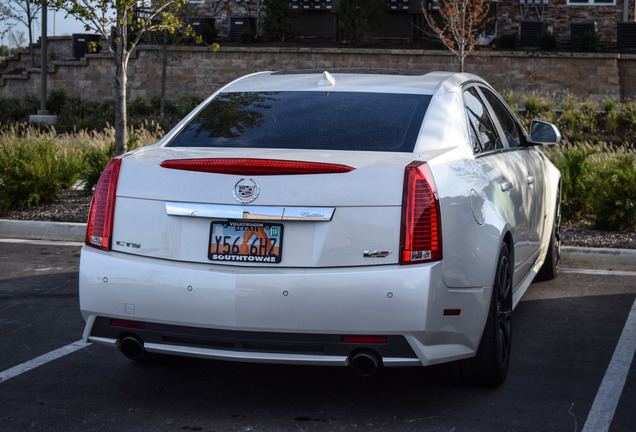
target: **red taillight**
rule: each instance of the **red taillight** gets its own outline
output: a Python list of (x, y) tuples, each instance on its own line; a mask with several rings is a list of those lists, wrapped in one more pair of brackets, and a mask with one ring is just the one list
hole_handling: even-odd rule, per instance
[(434, 182), (433, 177), (427, 164), (422, 162), (414, 162), (406, 167), (402, 209), (402, 223), (400, 264), (407, 264), (437, 261), (442, 259), (442, 249), (441, 226), (440, 207)]
[(85, 243), (89, 246), (105, 250), (111, 250), (111, 245), (116, 189), (121, 162), (121, 158), (114, 158), (109, 163), (103, 172), (96, 186), (92, 201), (88, 219)]
[(353, 335), (355, 336), (343, 336), (341, 340), (345, 343), (366, 344), (381, 344), (386, 343), (386, 336), (359, 336)]
[(143, 322), (134, 321), (117, 319), (111, 319), (111, 326), (118, 327), (126, 328), (141, 329), (145, 329), (147, 325)]
[(261, 159), (239, 158), (207, 158), (205, 159), (191, 159), (167, 160), (162, 162), (160, 166), (167, 168), (212, 173), (242, 175), (286, 175), (319, 174), (346, 173), (355, 169), (345, 165), (321, 163), (296, 161)]

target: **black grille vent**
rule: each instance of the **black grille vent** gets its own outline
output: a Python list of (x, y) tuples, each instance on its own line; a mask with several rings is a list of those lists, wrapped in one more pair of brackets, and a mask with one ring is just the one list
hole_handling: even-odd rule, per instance
[(292, 353), (303, 354), (310, 354), (323, 353), (325, 348), (321, 345), (285, 343), (267, 343), (247, 342), (243, 343), (239, 342), (234, 343), (225, 341), (202, 339), (198, 338), (174, 336), (162, 336), (162, 342), (165, 343), (185, 346), (189, 346), (247, 351), (264, 352)]
[(636, 49), (636, 22), (618, 22), (617, 25), (617, 46), (618, 50)]

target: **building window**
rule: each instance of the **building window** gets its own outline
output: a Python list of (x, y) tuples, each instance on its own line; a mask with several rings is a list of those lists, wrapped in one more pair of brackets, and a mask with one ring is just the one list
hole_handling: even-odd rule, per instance
[(603, 6), (612, 5), (616, 5), (616, 0), (567, 0), (567, 4), (570, 5), (599, 5)]

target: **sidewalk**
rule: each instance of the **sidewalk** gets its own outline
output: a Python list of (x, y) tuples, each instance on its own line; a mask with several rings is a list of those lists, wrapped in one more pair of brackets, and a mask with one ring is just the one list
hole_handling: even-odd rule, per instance
[[(15, 239), (77, 242), (84, 243), (86, 225), (82, 223), (73, 223), (12, 220), (0, 219), (0, 239), (6, 238)], [(568, 247), (561, 247), (561, 266), (565, 268), (579, 268), (628, 271), (636, 271), (636, 250), (628, 249), (615, 249)]]

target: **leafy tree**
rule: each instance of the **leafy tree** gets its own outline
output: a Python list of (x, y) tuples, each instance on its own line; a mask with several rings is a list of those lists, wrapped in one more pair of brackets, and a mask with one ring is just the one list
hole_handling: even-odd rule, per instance
[[(35, 67), (35, 61), (33, 51), (33, 27), (41, 8), (41, 6), (37, 0), (3, 0), (2, 4), (0, 4), (0, 21), (5, 21), (10, 24), (15, 24), (20, 23), (25, 25), (28, 29), (29, 51), (29, 55), (31, 67)], [(24, 37), (22, 33), (18, 47), (24, 42)], [(12, 31), (10, 37), (15, 36)]]
[(350, 41), (355, 45), (363, 45), (369, 41), (377, 30), (382, 24), (384, 16), (385, 2), (382, 0), (340, 0), (336, 6), (339, 28), (344, 38)]
[(264, 0), (265, 8), (267, 12), (263, 22), (263, 27), (265, 35), (273, 39), (284, 41), (298, 37), (298, 31), (295, 24), (297, 14), (295, 10), (291, 8), (288, 0)]
[(17, 48), (21, 48), (24, 44), (26, 39), (23, 31), (11, 31), (9, 35), (10, 42)]
[(464, 62), (466, 57), (474, 53), (485, 25), (489, 22), (488, 13), (490, 5), (490, 0), (438, 0), (436, 4), (441, 18), (441, 25), (436, 21), (430, 11), (423, 9), (427, 23), (438, 36), (443, 44), (459, 59), (459, 71), (464, 73)]
[(127, 151), (127, 115), (126, 111), (128, 68), (129, 61), (133, 52), (144, 36), (151, 32), (157, 32), (166, 31), (170, 33), (182, 31), (189, 35), (193, 35), (192, 28), (185, 25), (178, 15), (178, 11), (190, 0), (49, 0), (49, 4), (65, 11), (83, 23), (86, 31), (92, 31), (100, 35), (104, 46), (112, 55), (115, 66), (115, 98), (116, 102), (115, 119), (115, 155), (121, 155)]
[[(159, 115), (162, 120), (165, 114), (166, 88), (167, 69), (170, 58), (170, 52), (169, 47), (178, 45), (186, 41), (191, 38), (185, 32), (164, 30), (162, 31), (149, 32), (145, 40), (156, 48), (161, 61), (161, 82)], [(210, 32), (200, 31), (196, 39), (197, 43), (202, 43), (206, 45), (216, 52), (219, 46), (216, 40), (218, 35), (216, 29)], [(226, 2), (222, 0), (210, 0), (205, 12), (206, 18), (212, 18), (218, 14), (225, 6)], [(186, 17), (194, 15), (190, 9), (192, 5), (188, 4), (179, 11), (178, 17), (182, 20)]]

